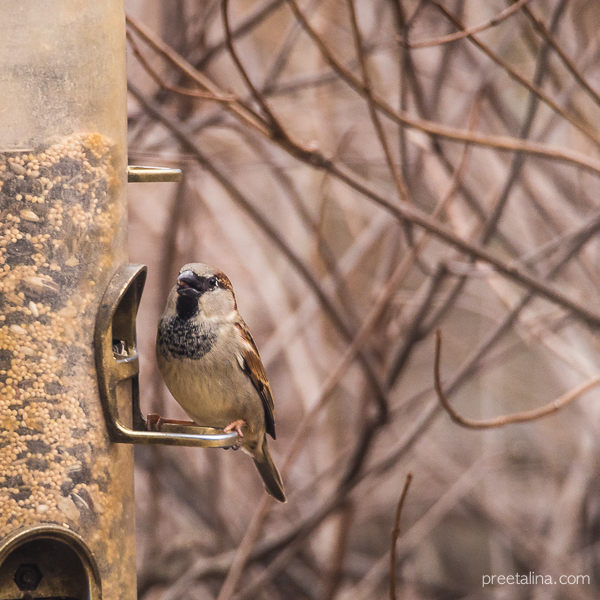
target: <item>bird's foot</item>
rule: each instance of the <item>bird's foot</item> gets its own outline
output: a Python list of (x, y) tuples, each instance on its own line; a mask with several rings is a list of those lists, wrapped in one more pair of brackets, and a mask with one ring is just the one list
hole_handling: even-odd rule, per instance
[(193, 426), (197, 424), (193, 421), (185, 420), (181, 420), (166, 418), (156, 413), (151, 413), (147, 415), (146, 422), (147, 427), (148, 431), (160, 431), (163, 424), (171, 424), (187, 426)]
[(237, 433), (240, 438), (243, 438), (244, 436), (241, 428), (247, 425), (245, 421), (241, 419), (237, 419), (228, 425), (224, 428), (224, 432), (227, 433), (234, 431)]
[(157, 413), (149, 413), (146, 418), (146, 426), (148, 431), (158, 431), (160, 427), (160, 424), (163, 418)]

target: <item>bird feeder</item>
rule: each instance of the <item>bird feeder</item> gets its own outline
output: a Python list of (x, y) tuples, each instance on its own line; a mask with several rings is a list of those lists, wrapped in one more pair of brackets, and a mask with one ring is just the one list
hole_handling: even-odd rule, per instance
[[(140, 409), (135, 319), (145, 276), (145, 267), (127, 265), (127, 185), (125, 39), (124, 0), (55, 0), (48, 5), (30, 0), (0, 0), (0, 267), (0, 600), (27, 599), (133, 599), (136, 595), (132, 442), (161, 443), (227, 447), (235, 444), (237, 435), (176, 424), (159, 431), (149, 431)], [(179, 175), (171, 170), (135, 167), (129, 169), (131, 181), (173, 180)]]

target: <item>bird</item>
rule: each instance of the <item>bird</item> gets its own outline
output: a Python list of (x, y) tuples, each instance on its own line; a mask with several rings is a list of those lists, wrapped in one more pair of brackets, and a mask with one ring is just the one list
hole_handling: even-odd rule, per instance
[(197, 425), (221, 428), (226, 432), (236, 431), (242, 450), (252, 457), (268, 493), (278, 501), (285, 502), (286, 498), (282, 478), (271, 456), (267, 443), (267, 434), (276, 439), (273, 396), (258, 349), (246, 324), (238, 311), (234, 290), (228, 277), (220, 270), (202, 263), (188, 263), (181, 268), (175, 284), (169, 292), (164, 311), (159, 321), (156, 340), (156, 356), (159, 370), (171, 394)]

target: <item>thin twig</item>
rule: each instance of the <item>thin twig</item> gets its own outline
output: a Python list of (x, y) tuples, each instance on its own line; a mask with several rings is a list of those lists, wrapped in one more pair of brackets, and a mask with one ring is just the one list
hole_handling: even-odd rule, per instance
[(126, 30), (126, 37), (133, 52), (138, 61), (151, 78), (162, 88), (166, 90), (177, 94), (200, 99), (210, 100), (221, 103), (234, 102), (237, 98), (232, 95), (218, 95), (213, 92), (187, 88), (166, 83), (164, 80), (150, 64), (143, 55), (130, 31)]
[[(557, 160), (573, 164), (600, 176), (600, 163), (581, 153), (532, 141), (525, 141), (506, 136), (490, 135), (478, 132), (469, 132), (435, 122), (413, 117), (404, 112), (396, 110), (380, 97), (374, 94), (373, 99), (379, 110), (396, 123), (422, 131), (427, 134), (458, 142), (465, 142), (493, 148), (502, 151), (522, 152), (552, 160)], [(268, 138), (278, 143), (293, 156), (321, 169), (327, 167), (327, 159), (318, 153), (296, 143), (291, 145), (285, 140), (274, 139), (271, 130), (253, 111), (238, 100), (225, 105), (233, 114)], [(218, 95), (218, 87), (207, 77), (198, 71), (169, 46), (138, 21), (128, 15), (127, 23), (157, 51), (170, 61), (175, 66), (208, 90)], [(357, 92), (364, 96), (365, 92), (362, 82), (335, 59), (325, 44), (309, 25), (302, 13), (298, 11), (303, 27), (317, 41), (319, 49), (337, 73)], [(292, 6), (296, 6), (294, 0), (286, 0)]]
[(461, 31), (431, 39), (413, 42), (402, 40), (402, 42), (407, 48), (415, 49), (442, 45), (462, 39), (469, 36), (486, 30), (496, 26), (523, 8), (530, 0), (518, 0), (517, 2), (503, 10), (488, 21)]
[(396, 544), (401, 532), (400, 525), (400, 519), (405, 500), (408, 490), (413, 478), (412, 472), (409, 472), (406, 477), (405, 482), (396, 509), (394, 524), (391, 537), (390, 554), (390, 586), (389, 590), (390, 594), (390, 600), (396, 600)]
[(323, 587), (323, 592), (321, 596), (324, 600), (334, 600), (337, 592), (343, 579), (343, 574), (344, 560), (348, 551), (349, 542), (352, 523), (355, 518), (355, 508), (353, 502), (349, 502), (342, 506), (336, 523), (337, 529), (336, 539), (332, 545), (332, 554), (326, 572), (326, 578)]
[[(266, 74), (263, 80), (262, 91), (265, 96), (270, 96), (275, 90), (279, 90), (278, 82), (280, 77), (283, 73), (286, 66), (289, 62), (294, 49), (298, 41), (301, 37), (302, 30), (299, 24), (295, 21), (293, 21), (285, 38), (278, 49), (274, 54), (273, 60), (270, 66), (265, 69)], [(317, 6), (323, 2), (323, 0), (313, 0), (307, 9), (311, 10), (315, 10)]]
[[(456, 390), (470, 376), (474, 375), (481, 367), (482, 358), (490, 351), (517, 320), (524, 309), (533, 299), (532, 293), (528, 291), (492, 331), (478, 344), (467, 358), (458, 373), (454, 375), (447, 388), (448, 392)], [(600, 217), (591, 223), (587, 223), (583, 228), (580, 235), (573, 239), (568, 252), (551, 268), (543, 275), (547, 279), (551, 279), (557, 276), (569, 262), (593, 236), (600, 225)], [(430, 413), (424, 412), (424, 427), (429, 426), (429, 421), (435, 414), (435, 409), (440, 408), (439, 401), (430, 406)], [(426, 327), (426, 331), (430, 331), (434, 326), (433, 322)], [(390, 460), (395, 456), (392, 452)]]
[[(568, 113), (561, 107), (548, 95), (536, 85), (530, 81), (513, 68), (478, 38), (473, 35), (468, 35), (467, 39), (488, 56), (494, 62), (502, 68), (509, 76), (534, 94), (550, 108), (573, 126), (596, 145), (600, 147), (600, 140), (594, 133), (589, 125), (581, 122), (572, 115)], [(433, 5), (437, 7), (440, 12), (457, 27), (464, 31), (463, 24), (437, 0), (430, 0)]]
[(335, 283), (334, 291), (337, 295), (340, 304), (344, 309), (351, 324), (356, 324), (359, 320), (357, 310), (353, 303), (351, 294), (342, 274), (339, 269), (338, 261), (332, 248), (324, 236), (318, 223), (311, 215), (308, 206), (308, 199), (302, 197), (297, 188), (297, 183), (284, 168), (277, 164), (263, 143), (257, 143), (255, 136), (248, 135), (245, 129), (240, 128), (240, 134), (245, 140), (249, 147), (260, 156), (269, 167), (273, 177), (285, 193), (309, 232), (316, 238), (316, 246), (320, 257), (329, 275)]
[[(510, 195), (510, 192), (518, 178), (525, 163), (525, 155), (517, 154), (511, 158), (510, 170), (506, 181), (480, 236), (480, 241), (486, 244), (491, 238), (503, 214)], [(519, 137), (525, 139), (529, 137), (539, 105), (539, 97), (534, 93), (530, 91), (525, 117), (519, 131)], [(547, 72), (547, 64), (549, 48), (545, 42), (536, 57), (536, 66), (533, 81), (534, 86), (539, 87), (542, 83), (544, 77)], [(553, 11), (552, 22), (552, 28), (556, 27), (566, 6), (566, 0), (561, 0)]]
[(276, 135), (288, 138), (283, 127), (268, 105), (263, 95), (254, 85), (251, 79), (243, 65), (234, 47), (232, 37), (228, 14), (229, 0), (221, 0), (221, 11), (225, 32), (225, 41), (231, 57), (240, 74), (252, 96), (262, 110), (271, 128)]
[(555, 51), (567, 69), (573, 76), (574, 78), (593, 100), (596, 104), (600, 105), (600, 95), (588, 82), (571, 59), (566, 54), (553, 35), (539, 17), (534, 14), (530, 7), (524, 7), (523, 13), (529, 18), (535, 28), (543, 37), (546, 41)]
[[(398, 348), (393, 354), (385, 378), (386, 384), (390, 390), (395, 383), (401, 371), (406, 364), (413, 346), (415, 342), (423, 337), (425, 333), (422, 327), (423, 320), (431, 313), (433, 296), (437, 292), (442, 279), (447, 273), (446, 265), (440, 264), (437, 268), (437, 273), (431, 278), (428, 291), (420, 309), (410, 316), (408, 328), (404, 333), (402, 342)], [(453, 174), (448, 188), (438, 202), (432, 213), (432, 217), (437, 217), (448, 210), (451, 201), (463, 177), (468, 161), (470, 145), (465, 145), (457, 166)], [(422, 252), (429, 240), (429, 235), (425, 233), (418, 240), (408, 256), (402, 260), (406, 263), (406, 272), (409, 273), (409, 268), (412, 264), (412, 255), (416, 256), (418, 252)], [(479, 101), (475, 101), (469, 117), (469, 126), (474, 126), (478, 117)]]
[[(232, 32), (231, 37), (235, 39), (246, 35), (261, 24), (283, 4), (284, 0), (269, 0), (259, 7), (251, 14), (246, 18), (242, 20)], [(210, 61), (227, 47), (226, 39), (222, 39), (205, 49), (201, 57), (193, 62), (197, 69), (203, 69), (207, 67)]]
[(354, 4), (355, 0), (347, 0), (350, 14), (354, 41), (357, 54), (359, 61), (364, 89), (370, 117), (385, 156), (386, 161), (396, 187), (397, 192), (400, 200), (405, 201), (409, 200), (407, 188), (400, 171), (394, 161), (373, 97), (372, 86), (363, 46), (362, 37), (358, 23)]
[(503, 427), (510, 424), (527, 422), (536, 420), (554, 413), (575, 400), (594, 387), (600, 385), (600, 376), (595, 376), (541, 407), (535, 409), (503, 415), (491, 419), (481, 420), (474, 420), (460, 415), (451, 405), (446, 397), (441, 383), (440, 372), (441, 342), (441, 330), (436, 330), (436, 337), (434, 372), (434, 383), (436, 392), (441, 405), (449, 415), (454, 422), (464, 427), (472, 429), (487, 429)]
[(247, 527), (246, 532), (236, 550), (231, 564), (218, 595), (217, 600), (229, 600), (233, 594), (249, 558), (250, 554), (254, 548), (265, 519), (272, 506), (273, 502), (269, 496), (263, 495), (256, 511)]
[[(490, 462), (490, 457), (485, 455), (480, 457), (463, 472), (449, 470), (447, 465), (443, 463), (438, 470), (443, 471), (444, 479), (448, 486), (440, 497), (436, 498), (435, 502), (404, 532), (396, 545), (396, 564), (415, 552), (440, 524), (445, 517), (462, 502), (472, 489), (480, 480)], [(380, 588), (380, 583), (388, 574), (390, 566), (390, 548), (379, 559), (375, 561), (360, 581), (354, 583), (352, 600), (371, 600), (377, 596), (376, 590)], [(449, 460), (445, 455), (440, 457), (441, 451), (432, 448), (428, 453), (428, 462), (433, 460), (437, 467), (436, 458)]]
[[(154, 34), (147, 27), (128, 14), (126, 20), (127, 25), (156, 51), (182, 72), (193, 80), (203, 89), (218, 97), (223, 95), (218, 87), (206, 76), (196, 69), (169, 45)], [(246, 106), (239, 100), (225, 103), (226, 108), (247, 124), (269, 137), (269, 129), (260, 116)]]
[[(488, 135), (478, 132), (470, 132), (423, 119), (416, 118), (403, 111), (396, 110), (378, 95), (373, 94), (373, 100), (379, 109), (389, 118), (395, 122), (417, 129), (431, 135), (455, 141), (469, 142), (478, 145), (488, 146), (498, 150), (530, 153), (534, 155), (571, 162), (594, 172), (600, 175), (600, 165), (595, 161), (590, 161), (588, 157), (580, 153), (576, 153), (530, 141), (525, 141), (505, 136)], [(296, 0), (286, 0), (292, 11), (325, 59), (345, 82), (358, 93), (362, 95), (366, 94), (363, 83), (351, 73), (333, 54), (322, 38), (309, 23), (304, 14), (298, 7)]]

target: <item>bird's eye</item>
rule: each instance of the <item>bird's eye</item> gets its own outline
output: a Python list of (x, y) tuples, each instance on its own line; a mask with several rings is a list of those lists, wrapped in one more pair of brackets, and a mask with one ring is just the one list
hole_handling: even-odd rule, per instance
[(208, 279), (208, 283), (211, 289), (216, 288), (218, 285), (218, 281), (217, 277), (213, 276)]

